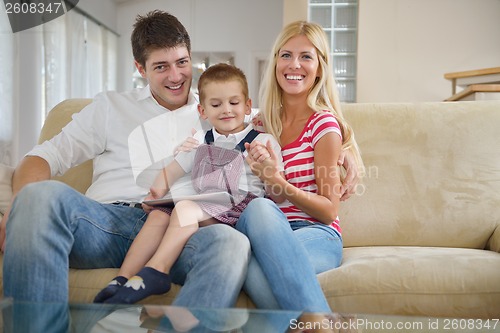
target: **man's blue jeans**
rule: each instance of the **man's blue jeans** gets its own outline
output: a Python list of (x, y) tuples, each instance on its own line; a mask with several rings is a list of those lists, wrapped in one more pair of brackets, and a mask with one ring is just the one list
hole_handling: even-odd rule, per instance
[[(44, 181), (25, 186), (16, 197), (11, 210), (6, 230), (6, 245), (3, 268), (4, 295), (22, 301), (68, 302), (68, 267), (81, 269), (115, 267), (120, 267), (128, 249), (146, 219), (146, 215), (143, 210), (131, 207), (99, 203), (84, 196), (68, 186), (56, 181)], [(219, 224), (201, 228), (191, 237), (171, 271), (173, 282), (184, 285), (173, 304), (180, 306), (215, 307), (230, 307), (234, 305), (245, 279), (250, 255), (250, 246), (247, 238), (229, 226)]]
[(248, 275), (244, 289), (254, 302), (258, 308), (276, 308), (315, 312), (327, 312), (331, 311), (317, 279), (316, 274), (339, 266), (342, 259), (342, 239), (336, 231), (329, 226), (311, 223), (307, 221), (289, 222), (286, 217), (276, 205), (271, 200), (259, 198), (250, 202), (235, 227), (249, 238), (252, 250), (252, 257), (250, 261)]

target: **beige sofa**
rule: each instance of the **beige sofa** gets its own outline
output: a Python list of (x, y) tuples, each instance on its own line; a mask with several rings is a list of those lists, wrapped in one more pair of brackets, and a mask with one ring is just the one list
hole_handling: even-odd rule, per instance
[[(366, 176), (353, 198), (342, 204), (340, 215), (344, 232), (345, 249), (343, 262), (340, 268), (320, 274), (319, 279), (332, 308), (337, 312), (457, 317), (500, 318), (500, 158), (499, 147), (500, 101), (482, 102), (429, 103), (419, 104), (350, 104), (344, 106), (345, 115), (354, 128), (366, 165)], [(117, 269), (81, 270), (70, 269), (70, 300), (74, 302), (91, 302), (94, 296), (116, 273)], [(90, 100), (66, 100), (51, 111), (41, 134), (41, 140), (51, 137), (69, 120), (72, 113), (80, 110)], [(88, 164), (75, 169), (61, 179), (83, 192), (90, 182), (91, 168)], [(146, 303), (171, 303), (179, 289), (177, 285), (167, 295), (146, 299)], [(241, 307), (252, 307), (250, 300), (242, 293), (237, 305)]]

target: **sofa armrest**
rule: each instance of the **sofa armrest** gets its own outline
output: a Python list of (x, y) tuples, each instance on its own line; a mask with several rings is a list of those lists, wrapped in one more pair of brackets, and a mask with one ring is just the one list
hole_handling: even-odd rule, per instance
[[(61, 131), (61, 130), (72, 118), (73, 114), (82, 110), (86, 106), (92, 102), (92, 99), (67, 99), (55, 106), (49, 113), (42, 128), (39, 139), (39, 143), (50, 139)], [(70, 169), (62, 176), (54, 177), (56, 179), (65, 183), (84, 194), (90, 185), (92, 180), (93, 165), (91, 160)]]
[(497, 226), (487, 243), (486, 245), (486, 249), (500, 253), (500, 226)]

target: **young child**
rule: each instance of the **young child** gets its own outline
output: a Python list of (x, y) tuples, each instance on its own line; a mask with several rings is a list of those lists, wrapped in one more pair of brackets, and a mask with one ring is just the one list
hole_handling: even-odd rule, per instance
[[(255, 132), (251, 126), (244, 123), (245, 115), (251, 114), (251, 101), (248, 95), (248, 85), (244, 73), (236, 67), (225, 64), (218, 64), (208, 68), (200, 77), (198, 86), (200, 102), (198, 109), (201, 117), (209, 121), (213, 127), (211, 131), (198, 131), (194, 136), (199, 142), (214, 143), (209, 146), (205, 144), (190, 152), (180, 152), (160, 173), (155, 180), (145, 200), (159, 199), (166, 195), (173, 183), (187, 173), (192, 172), (193, 187), (200, 193), (214, 191), (229, 191), (232, 195), (233, 201), (229, 204), (183, 200), (176, 203), (174, 209), (143, 206), (149, 213), (147, 220), (131, 246), (117, 276), (95, 297), (94, 302), (133, 304), (153, 294), (162, 294), (169, 291), (171, 284), (169, 273), (187, 241), (197, 230), (199, 226), (215, 223), (223, 223), (234, 226), (244, 208), (253, 198), (263, 197), (266, 193), (274, 200), (280, 203), (283, 199), (278, 195), (271, 192), (257, 176), (253, 175), (248, 164), (244, 163), (243, 156), (247, 154), (245, 150), (245, 142), (257, 141), (263, 146), (262, 153), (253, 154), (252, 159), (265, 160), (269, 158), (268, 148), (281, 158), (281, 148), (272, 135)], [(208, 155), (212, 158), (229, 160), (231, 166), (241, 164), (242, 175), (238, 174), (238, 170), (220, 169), (211, 174), (204, 174), (203, 170), (210, 169), (210, 165), (203, 167)], [(279, 161), (276, 169), (283, 171), (283, 164)], [(237, 145), (241, 151), (235, 154), (234, 149)]]

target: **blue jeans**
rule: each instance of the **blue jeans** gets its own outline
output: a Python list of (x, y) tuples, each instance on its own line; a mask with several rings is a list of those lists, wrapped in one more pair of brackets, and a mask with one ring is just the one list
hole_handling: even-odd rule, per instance
[(294, 310), (317, 312), (327, 312), (331, 311), (317, 279), (316, 274), (338, 267), (342, 259), (342, 240), (339, 234), (332, 228), (326, 225), (314, 224), (307, 221), (289, 222), (286, 217), (276, 205), (270, 200), (259, 198), (250, 202), (235, 227), (249, 238), (252, 250), (252, 257), (250, 261), (247, 278), (244, 285), (244, 290), (259, 308)]
[[(66, 185), (56, 181), (45, 181), (27, 185), (18, 193), (12, 207), (6, 230), (6, 246), (3, 269), (4, 295), (22, 301), (68, 302), (68, 267), (83, 269), (113, 267), (120, 267), (128, 249), (146, 219), (146, 215), (143, 210), (131, 207), (100, 203), (88, 198)], [(171, 271), (173, 282), (184, 285), (173, 304), (181, 306), (224, 307), (233, 306), (244, 282), (250, 256), (250, 247), (247, 238), (228, 226), (220, 224), (202, 228), (191, 237)]]

